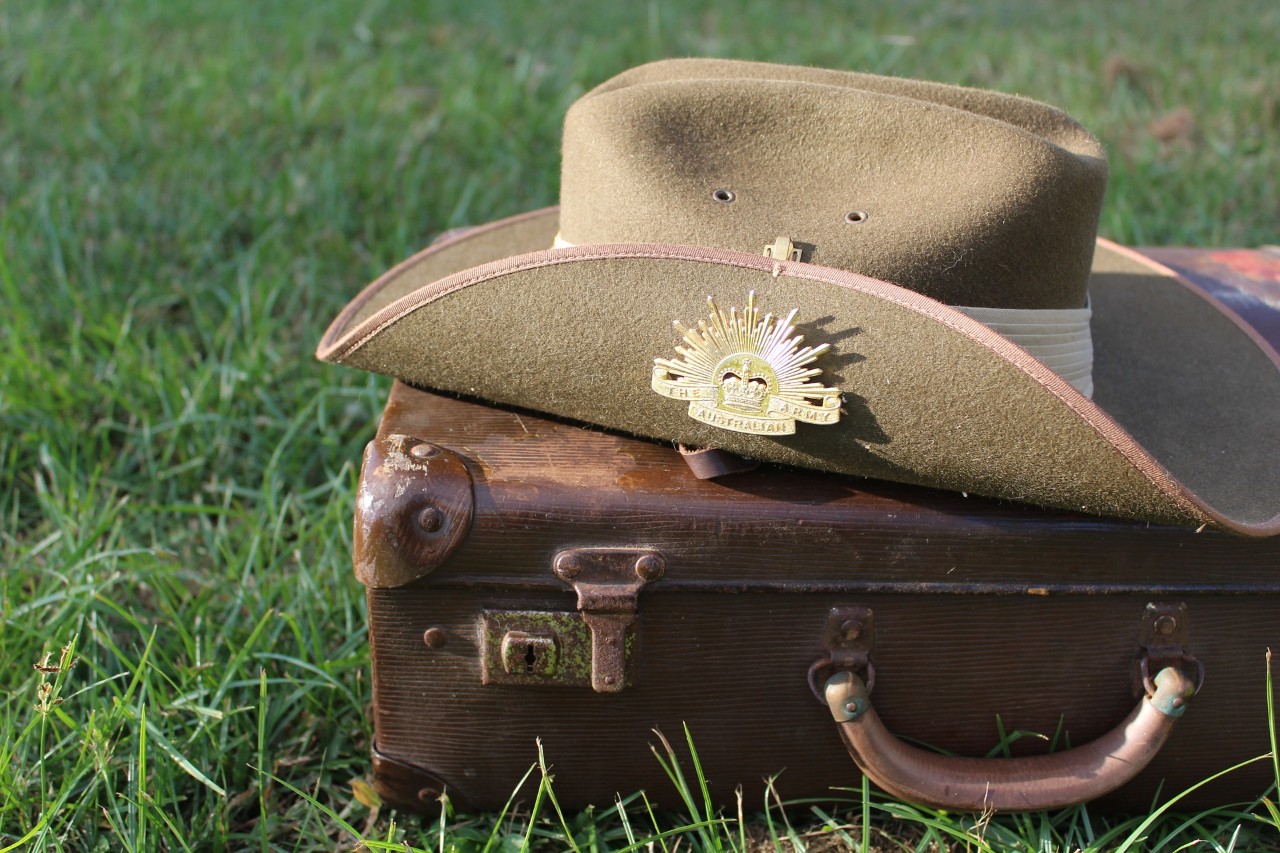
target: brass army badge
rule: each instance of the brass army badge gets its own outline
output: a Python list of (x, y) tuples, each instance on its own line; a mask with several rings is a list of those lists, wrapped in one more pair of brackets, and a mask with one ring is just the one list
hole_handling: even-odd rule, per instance
[(794, 309), (781, 321), (770, 313), (761, 318), (754, 291), (750, 292), (743, 312), (734, 307), (726, 315), (709, 296), (710, 320), (699, 320), (695, 330), (674, 322), (687, 345), (674, 347), (680, 359), (655, 358), (651, 387), (659, 394), (672, 399), (689, 401), (688, 415), (702, 423), (737, 432), (766, 435), (794, 435), (796, 421), (817, 424), (835, 424), (839, 419), (841, 399), (839, 390), (808, 381), (822, 372), (808, 366), (829, 349), (829, 344), (800, 348), (804, 337), (794, 334)]

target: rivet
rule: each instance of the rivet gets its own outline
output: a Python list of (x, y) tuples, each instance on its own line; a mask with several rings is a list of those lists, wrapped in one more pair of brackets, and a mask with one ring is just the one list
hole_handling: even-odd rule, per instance
[(448, 641), (448, 635), (446, 631), (439, 627), (431, 627), (424, 632), (423, 637), (423, 641), (428, 648), (437, 649), (444, 647)]
[(640, 578), (646, 581), (653, 580), (661, 576), (664, 571), (664, 562), (661, 557), (651, 554), (647, 554), (638, 558), (635, 565), (635, 571)]
[(437, 507), (427, 507), (420, 512), (417, 519), (418, 524), (426, 533), (434, 533), (440, 530), (445, 524), (445, 516)]
[(429, 458), (438, 454), (439, 450), (436, 446), (426, 443), (421, 443), (414, 446), (410, 449), (409, 454), (416, 459), (420, 460)]
[(861, 634), (863, 627), (859, 621), (855, 620), (850, 620), (843, 623), (840, 630), (846, 640), (857, 640)]
[(1155, 624), (1155, 628), (1157, 633), (1164, 636), (1169, 636), (1173, 634), (1177, 626), (1176, 620), (1172, 616), (1164, 615), (1156, 619)]
[(614, 684), (616, 680), (613, 676), (605, 676), (603, 680), (605, 684), (610, 685)]
[(424, 787), (419, 790), (417, 794), (417, 799), (423, 803), (428, 803), (438, 801), (441, 795), (441, 790), (431, 787)]
[(554, 570), (557, 575), (563, 579), (568, 580), (573, 578), (579, 575), (582, 568), (580, 559), (574, 553), (566, 552), (557, 556), (554, 566)]
[(858, 712), (858, 703), (855, 701), (851, 701), (846, 704), (844, 711), (848, 714), (853, 715)]
[(1172, 700), (1172, 707), (1177, 708), (1182, 707), (1185, 703), (1183, 698), (1179, 697)]

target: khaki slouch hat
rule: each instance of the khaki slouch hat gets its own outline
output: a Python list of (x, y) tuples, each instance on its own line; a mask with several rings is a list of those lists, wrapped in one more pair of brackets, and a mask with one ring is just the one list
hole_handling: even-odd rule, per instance
[(318, 347), (318, 358), (396, 377), (417, 386), (466, 395), (685, 446), (720, 448), (748, 458), (954, 490), (1103, 515), (1225, 529), (1256, 537), (1280, 533), (1280, 357), (1234, 315), (1164, 267), (1095, 236), (1107, 176), (1104, 152), (1088, 131), (1057, 109), (1020, 97), (907, 79), (728, 60), (670, 60), (634, 68), (591, 90), (572, 106), (565, 120), (561, 206), (491, 223), (441, 241), (393, 268), (361, 292), (334, 321)]

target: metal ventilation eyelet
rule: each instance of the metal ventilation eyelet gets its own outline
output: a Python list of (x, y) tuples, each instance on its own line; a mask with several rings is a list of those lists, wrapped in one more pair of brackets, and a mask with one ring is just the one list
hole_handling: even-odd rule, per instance
[(862, 222), (868, 218), (868, 214), (864, 211), (860, 210), (852, 210), (845, 214), (844, 221), (847, 223), (854, 224)]
[(736, 195), (733, 191), (722, 188), (714, 190), (711, 197), (717, 202), (725, 204), (731, 203), (736, 199)]

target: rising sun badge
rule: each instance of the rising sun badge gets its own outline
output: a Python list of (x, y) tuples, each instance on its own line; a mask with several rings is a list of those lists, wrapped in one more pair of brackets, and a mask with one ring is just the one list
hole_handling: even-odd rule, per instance
[(694, 419), (713, 426), (742, 433), (770, 435), (793, 435), (797, 420), (813, 424), (836, 424), (841, 405), (840, 390), (809, 381), (822, 372), (810, 365), (829, 349), (829, 344), (800, 348), (804, 337), (795, 334), (795, 309), (780, 321), (770, 313), (760, 317), (754, 290), (750, 292), (743, 312), (735, 307), (724, 313), (709, 296), (710, 320), (699, 320), (696, 329), (685, 328), (679, 321), (674, 324), (688, 346), (675, 346), (679, 359), (656, 358), (651, 388), (667, 398), (689, 401), (688, 415)]

